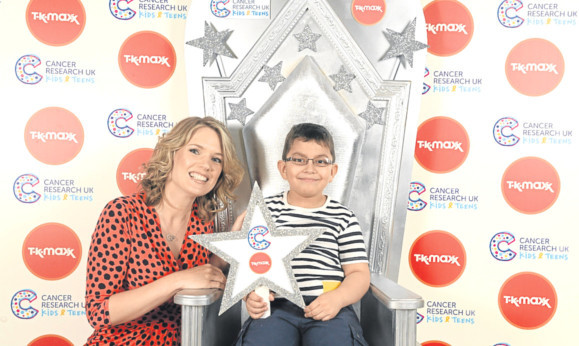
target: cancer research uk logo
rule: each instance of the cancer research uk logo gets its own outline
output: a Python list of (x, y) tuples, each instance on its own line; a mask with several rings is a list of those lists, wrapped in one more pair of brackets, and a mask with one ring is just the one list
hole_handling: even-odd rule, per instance
[(55, 177), (41, 178), (34, 174), (23, 174), (15, 179), (13, 186), (13, 192), (16, 199), (22, 203), (31, 204), (39, 201), (50, 202), (93, 202), (94, 188), (90, 186), (80, 186), (74, 178), (64, 177)]
[(424, 321), (428, 324), (440, 324), (438, 325), (447, 324), (472, 325), (476, 324), (476, 310), (472, 309), (466, 309), (462, 307), (455, 301), (450, 300), (444, 301), (434, 301), (428, 300), (426, 303), (426, 313), (422, 321)]
[(494, 139), (500, 146), (511, 147), (520, 143), (530, 145), (568, 145), (572, 144), (573, 130), (565, 129), (552, 122), (540, 121), (529, 121), (521, 123), (512, 117), (503, 117), (495, 122), (493, 129), (493, 135)]
[(447, 173), (455, 170), (463, 164), (468, 155), (470, 147), (470, 143), (468, 134), (462, 125), (457, 121), (448, 117), (439, 116), (431, 118), (425, 121), (418, 127), (415, 148), (415, 160), (425, 169), (434, 173)]
[(127, 138), (136, 133), (137, 136), (159, 136), (169, 132), (174, 125), (174, 122), (168, 120), (166, 114), (156, 114), (138, 113), (135, 117), (130, 110), (119, 108), (121, 109), (116, 109), (109, 114), (107, 121), (107, 125), (110, 133), (117, 138)]
[(514, 210), (524, 214), (537, 214), (545, 211), (551, 207), (556, 201), (559, 195), (561, 188), (560, 178), (557, 171), (550, 163), (543, 159), (536, 157), (523, 157), (510, 164), (505, 171), (502, 177), (501, 186), (502, 193), (505, 200)]
[(123, 195), (130, 195), (136, 193), (138, 190), (139, 184), (145, 175), (144, 166), (150, 159), (153, 153), (153, 149), (147, 148), (141, 148), (130, 152), (123, 157), (117, 168), (116, 175), (117, 186)]
[(500, 2), (497, 12), (497, 17), (501, 25), (507, 28), (518, 28), (522, 26), (541, 26), (545, 25), (554, 26), (575, 26), (577, 23), (578, 12), (576, 8), (570, 8), (569, 5), (561, 4), (561, 1), (544, 2), (535, 1), (505, 0)]
[(547, 94), (555, 89), (560, 83), (565, 73), (565, 63), (564, 58), (557, 46), (548, 40), (536, 38), (531, 38), (518, 43), (508, 54), (505, 64), (505, 73), (508, 81), (513, 88), (520, 93), (527, 96), (541, 96)]
[(160, 34), (150, 31), (141, 31), (132, 35), (125, 40), (120, 49), (118, 55), (118, 63), (122, 74), (129, 82), (136, 86), (143, 88), (155, 88), (167, 82), (172, 76), (176, 66), (176, 54), (174, 48), (169, 40)]
[(82, 34), (86, 21), (86, 17), (85, 10), (80, 0), (54, 0), (50, 1), (40, 0), (30, 0), (26, 10), (26, 22), (29, 30), (36, 39), (45, 44), (52, 46), (62, 46), (67, 45), (73, 42)]
[(271, 13), (271, 7), (270, 0), (209, 0), (209, 7), (211, 12), (215, 17), (222, 18), (251, 19), (266, 19), (270, 17)]
[(521, 236), (519, 240), (513, 233), (504, 231), (496, 234), (491, 238), (489, 247), (492, 257), (499, 261), (506, 262), (514, 259), (523, 260), (550, 261), (569, 261), (570, 250), (568, 245), (557, 244), (552, 238), (545, 236)]
[(558, 301), (557, 294), (554, 287), (550, 281), (543, 276), (539, 274), (531, 272), (521, 272), (510, 277), (505, 281), (500, 289), (498, 296), (498, 304), (502, 315), (509, 323), (517, 328), (529, 330), (539, 328), (547, 324), (553, 317), (557, 309)]
[(474, 21), (470, 12), (467, 7), (460, 2), (455, 0), (435, 0), (426, 5), (423, 10), (425, 17), (427, 33), (427, 38), (429, 46), (428, 52), (435, 55), (444, 57), (454, 55), (459, 53), (467, 47), (473, 37), (474, 27)]
[(131, 20), (138, 14), (137, 18), (150, 19), (186, 20), (187, 18), (188, 5), (182, 4), (173, 4), (174, 0), (141, 0), (137, 1), (133, 0), (109, 0), (109, 9), (112, 16), (119, 20)]
[[(458, 69), (447, 70), (443, 69), (430, 71), (429, 69), (426, 69), (424, 78), (429, 84), (423, 83), (423, 96), (429, 92), (436, 93), (478, 93), (482, 92), (483, 78), (472, 74), (472, 72), (469, 72)], [(426, 78), (427, 76), (433, 76), (427, 79)]]
[(420, 235), (411, 246), (409, 253), (409, 262), (411, 270), (415, 277), (421, 282), (426, 285), (434, 287), (444, 287), (450, 285), (460, 278), (466, 266), (466, 252), (460, 240), (450, 233), (445, 231), (437, 230), (433, 230)]
[[(453, 187), (435, 186), (428, 188), (420, 182), (413, 181), (410, 185), (409, 199), (407, 205), (407, 209), (411, 211), (420, 211), (424, 209), (428, 206), (428, 209), (438, 209), (463, 211), (470, 210), (478, 210), (479, 206), (479, 196), (472, 194), (466, 194), (458, 187)], [(428, 191), (429, 195), (424, 193)], [(425, 198), (428, 202), (424, 200)]]
[(37, 84), (43, 80), (47, 83), (64, 85), (95, 84), (96, 82), (97, 71), (95, 69), (81, 65), (77, 60), (72, 60), (46, 59), (43, 65), (43, 60), (35, 54), (27, 54), (19, 58), (15, 64), (15, 74), (18, 80), (23, 83), (29, 85)]
[(43, 294), (39, 294), (35, 291), (31, 289), (22, 289), (15, 293), (12, 297), (10, 304), (13, 315), (20, 319), (29, 320), (37, 317), (42, 318), (48, 318), (52, 319), (62, 317), (77, 317), (86, 318), (84, 297), (75, 297), (71, 294), (61, 293)]

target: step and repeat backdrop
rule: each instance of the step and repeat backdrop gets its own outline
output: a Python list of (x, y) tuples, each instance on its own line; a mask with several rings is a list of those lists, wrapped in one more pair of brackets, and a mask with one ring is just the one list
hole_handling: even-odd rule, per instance
[(576, 43), (579, 3), (571, 0), (537, 1), (520, 0), (485, 1), (422, 0), (429, 46), (424, 73), (423, 92), (415, 145), (414, 164), (409, 196), (407, 221), (398, 282), (424, 296), (425, 306), (418, 311), (418, 334), (423, 345), (575, 345), (572, 327), (578, 307), (577, 251), (579, 222), (574, 216), (573, 205), (578, 186), (577, 181), (578, 123), (574, 97), (578, 68), (579, 50)]
[[(383, 79), (406, 80), (418, 70), (423, 95), (411, 97), (407, 125), (414, 165), (408, 192), (408, 212), (398, 271), (399, 283), (424, 297), (425, 306), (417, 312), (418, 340), (423, 345), (541, 345), (574, 344), (570, 327), (579, 304), (576, 252), (579, 224), (573, 216), (574, 191), (578, 191), (577, 124), (574, 96), (579, 50), (576, 43), (579, 5), (575, 0), (531, 1), (506, 0), (478, 1), (341, 0), (350, 28), (377, 28), (385, 34), (361, 43), (363, 52), (375, 49), (378, 58), (389, 48), (385, 20), (402, 16), (405, 23), (389, 28), (400, 34), (418, 16), (416, 41), (429, 44), (428, 49), (402, 47), (407, 59), (414, 55), (414, 64), (389, 64)], [(202, 80), (188, 81), (186, 69), (197, 68), (199, 76), (228, 76), (235, 68), (234, 60), (252, 47), (232, 34), (245, 19), (262, 30), (269, 24), (281, 1), (251, 0), (28, 0), (0, 0), (0, 113), (6, 129), (1, 139), (3, 158), (0, 201), (4, 223), (0, 229), (1, 272), (4, 278), (0, 287), (0, 343), (8, 345), (82, 345), (92, 330), (85, 317), (84, 302), (86, 251), (98, 216), (105, 203), (120, 194), (133, 194), (142, 175), (141, 164), (149, 159), (158, 137), (187, 115), (203, 115), (203, 97), (198, 94)], [(195, 36), (184, 37), (193, 16)], [(188, 53), (193, 63), (185, 64), (186, 48)], [(260, 32), (250, 32), (257, 40)]]

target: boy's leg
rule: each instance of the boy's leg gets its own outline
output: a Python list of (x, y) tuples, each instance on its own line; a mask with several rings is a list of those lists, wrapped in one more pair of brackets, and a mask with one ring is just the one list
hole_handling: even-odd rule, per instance
[(244, 324), (235, 344), (237, 346), (262, 346), (266, 345), (287, 346), (299, 346), (301, 342), (300, 334), (298, 325), (299, 321), (299, 314), (295, 313), (301, 309), (285, 299), (281, 301), (277, 300), (271, 303), (271, 316), (264, 319), (255, 319), (249, 318)]
[(356, 346), (361, 345), (368, 346), (362, 334), (362, 329), (356, 314), (351, 306), (347, 306), (341, 310), (334, 318), (328, 321), (321, 321), (310, 319), (304, 325), (302, 331), (302, 336), (303, 346), (321, 346), (352, 345)]

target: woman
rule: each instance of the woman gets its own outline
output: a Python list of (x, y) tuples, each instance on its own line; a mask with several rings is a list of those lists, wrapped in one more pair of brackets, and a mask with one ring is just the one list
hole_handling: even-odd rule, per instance
[(102, 212), (93, 235), (87, 261), (86, 300), (87, 319), (95, 329), (86, 345), (130, 345), (178, 345), (180, 341), (180, 309), (171, 301), (176, 292), (188, 288), (224, 288), (226, 279), (220, 268), (224, 263), (206, 250), (189, 239), (188, 235), (213, 232), (213, 217), (234, 197), (233, 192), (240, 183), (243, 173), (228, 131), (221, 123), (212, 118), (192, 118), (183, 119), (168, 133), (160, 138), (145, 171), (145, 178), (141, 181), (142, 193), (118, 198), (108, 203)]

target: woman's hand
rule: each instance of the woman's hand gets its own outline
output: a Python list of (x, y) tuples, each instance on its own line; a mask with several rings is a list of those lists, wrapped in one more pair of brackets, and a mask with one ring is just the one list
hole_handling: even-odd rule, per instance
[(210, 264), (206, 264), (177, 272), (174, 274), (180, 275), (180, 281), (179, 285), (181, 289), (208, 288), (215, 288), (224, 289), (226, 281), (226, 278), (220, 268)]
[[(268, 304), (264, 301), (262, 297), (255, 293), (255, 291), (253, 291), (244, 299), (246, 303), (246, 308), (249, 314), (252, 319), (258, 319), (262, 317), (264, 313), (268, 310)], [(269, 301), (274, 301), (274, 296), (271, 291), (269, 294)]]

